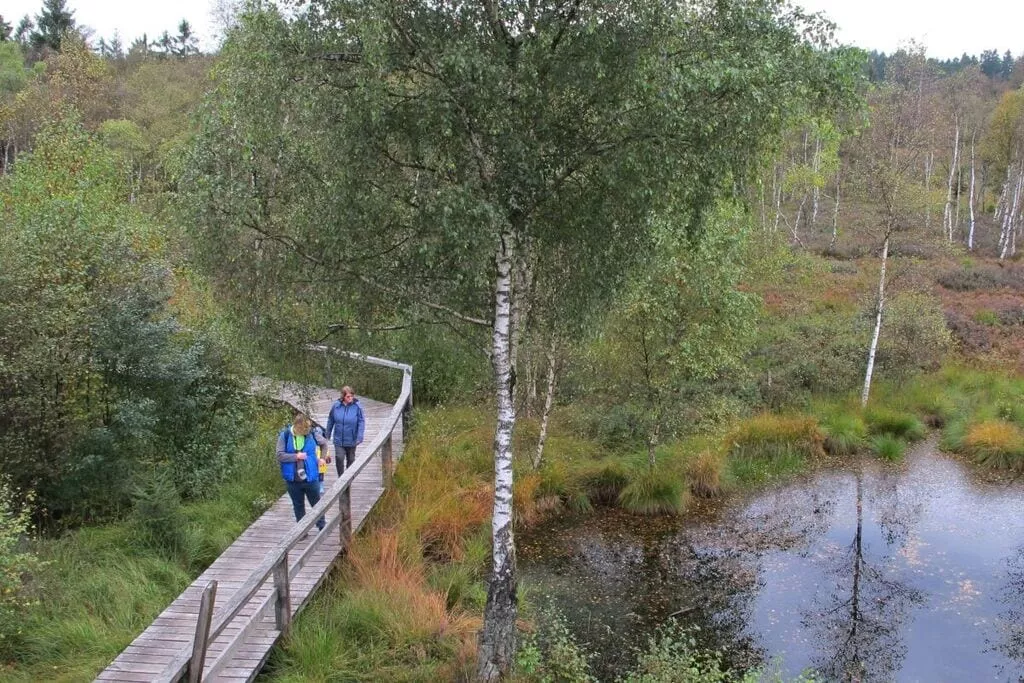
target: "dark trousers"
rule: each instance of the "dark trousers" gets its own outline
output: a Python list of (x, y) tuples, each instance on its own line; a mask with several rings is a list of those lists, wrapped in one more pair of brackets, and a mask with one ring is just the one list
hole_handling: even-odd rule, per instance
[[(320, 482), (296, 481), (286, 482), (287, 490), (292, 501), (295, 517), (297, 521), (303, 518), (305, 514), (305, 500), (308, 499), (311, 507), (316, 505), (320, 499)], [(316, 523), (317, 528), (321, 530), (325, 527), (325, 520), (322, 516)]]
[(354, 463), (355, 457), (356, 446), (343, 446), (338, 444), (334, 444), (336, 469), (339, 476), (344, 473), (345, 469)]

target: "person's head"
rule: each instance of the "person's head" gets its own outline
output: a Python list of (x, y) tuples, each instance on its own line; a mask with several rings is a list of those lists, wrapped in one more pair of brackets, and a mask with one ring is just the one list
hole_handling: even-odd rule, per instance
[(341, 401), (345, 404), (349, 404), (353, 402), (355, 398), (354, 392), (350, 386), (346, 385), (340, 389), (341, 397)]
[(293, 420), (292, 428), (294, 434), (304, 436), (310, 432), (311, 424), (309, 417), (302, 413), (296, 413)]

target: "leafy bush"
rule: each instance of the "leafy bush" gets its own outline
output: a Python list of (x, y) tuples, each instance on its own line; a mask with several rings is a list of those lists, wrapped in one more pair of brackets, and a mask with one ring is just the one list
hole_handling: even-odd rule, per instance
[(907, 446), (906, 442), (899, 438), (888, 434), (880, 434), (870, 438), (870, 443), (872, 451), (877, 455), (891, 462), (895, 462), (900, 461), (903, 457)]
[(963, 269), (948, 271), (937, 278), (938, 283), (947, 289), (958, 291), (990, 290), (1004, 288), (1019, 290), (1024, 290), (1024, 269), (1012, 266), (1006, 267), (982, 266), (980, 267), (967, 267)]
[(1017, 425), (1000, 420), (989, 420), (970, 426), (962, 440), (963, 449), (980, 463), (993, 469), (1006, 470), (1024, 470), (1024, 431)]
[(8, 479), (0, 479), (0, 651), (7, 655), (12, 639), (20, 635), (22, 627), (22, 612), (34, 602), (25, 589), (25, 578), (38, 569), (41, 564), (35, 555), (22, 549), (23, 540), (30, 530), (29, 505), (31, 498), (16, 501)]
[(618, 683), (753, 683), (759, 679), (759, 672), (736, 672), (729, 669), (723, 661), (723, 654), (719, 651), (706, 651), (700, 649), (695, 636), (696, 630), (683, 628), (674, 622), (660, 631), (649, 642), (646, 650), (640, 652), (635, 669), (620, 679)]
[(863, 419), (855, 414), (840, 412), (828, 416), (824, 422), (824, 429), (827, 436), (824, 443), (824, 447), (827, 452), (834, 455), (850, 455), (855, 453), (863, 447), (867, 433), (867, 428)]
[(924, 425), (918, 418), (911, 414), (884, 407), (872, 406), (865, 413), (865, 420), (867, 424), (869, 433), (873, 435), (889, 435), (913, 442), (922, 439), (926, 434), (926, 429)]
[[(924, 370), (937, 370), (951, 349), (952, 341), (941, 303), (936, 297), (919, 293), (901, 293), (891, 298), (884, 310), (883, 331), (879, 341), (876, 358), (879, 376), (887, 376), (899, 379)], [(863, 360), (857, 366), (860, 371)]]
[(517, 679), (539, 683), (589, 683), (595, 680), (589, 673), (589, 660), (591, 656), (576, 641), (570, 632), (564, 618), (556, 614), (542, 613), (538, 621), (537, 632), (524, 634), (516, 658), (516, 669)]
[(664, 514), (681, 514), (686, 506), (687, 498), (683, 483), (675, 474), (662, 469), (643, 469), (630, 477), (629, 483), (620, 493), (618, 501), (620, 506), (631, 512), (653, 515)]
[(726, 439), (727, 448), (731, 457), (751, 459), (774, 459), (784, 455), (795, 454), (810, 458), (818, 457), (824, 454), (823, 446), (825, 438), (816, 419), (808, 416), (786, 416), (764, 413), (743, 421)]

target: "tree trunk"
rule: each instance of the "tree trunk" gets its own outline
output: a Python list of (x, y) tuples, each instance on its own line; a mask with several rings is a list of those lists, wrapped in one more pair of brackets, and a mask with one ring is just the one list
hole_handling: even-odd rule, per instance
[(510, 671), (516, 651), (516, 621), (518, 608), (515, 552), (512, 521), (513, 476), (512, 437), (515, 421), (511, 360), (511, 292), (515, 259), (515, 235), (509, 230), (503, 230), (496, 258), (495, 309), (491, 359), (494, 374), (497, 404), (497, 421), (494, 446), (495, 479), (492, 524), (492, 568), (479, 643), (477, 676), (480, 681), (498, 681)]
[(953, 188), (959, 156), (959, 120), (956, 121), (954, 146), (953, 151), (947, 185), (947, 192), (944, 210), (943, 223), (943, 228), (950, 242), (953, 238)]
[(792, 236), (794, 244), (803, 244), (799, 238), (798, 233), (800, 223), (800, 219), (803, 213), (808, 197), (807, 193), (804, 193), (801, 202), (797, 211), (795, 220), (792, 231)]
[(976, 171), (975, 140), (976, 132), (972, 132), (971, 143), (971, 154), (970, 183), (968, 203), (969, 213), (969, 227), (967, 245), (969, 250), (973, 251), (974, 235), (976, 222), (974, 204)]
[(539, 469), (542, 461), (544, 447), (546, 442), (550, 415), (552, 407), (556, 384), (556, 354), (557, 340), (553, 337), (547, 353), (547, 361), (548, 365), (545, 402), (543, 410), (537, 447), (532, 465), (534, 470)]
[(812, 231), (816, 226), (817, 217), (819, 208), (820, 190), (818, 182), (818, 174), (820, 170), (821, 160), (821, 140), (820, 136), (816, 136), (815, 143), (815, 150), (813, 158), (814, 184), (813, 186), (812, 209), (810, 225)]
[(878, 342), (880, 334), (885, 298), (886, 269), (890, 238), (888, 231), (883, 245), (876, 312), (876, 320), (868, 355), (867, 365), (861, 399), (862, 408), (866, 406), (868, 402)]
[(781, 216), (781, 210), (782, 188), (778, 178), (779, 170), (778, 165), (774, 166), (773, 181), (773, 201), (775, 205), (775, 215), (773, 227), (773, 233), (778, 232), (779, 223)]
[(927, 231), (930, 227), (931, 201), (930, 194), (930, 183), (934, 165), (934, 152), (930, 152), (925, 156), (924, 165), (925, 205), (925, 228)]
[(832, 234), (829, 246), (829, 252), (833, 251), (837, 243), (838, 231), (838, 218), (840, 206), (840, 188), (841, 178), (838, 172), (836, 177), (835, 198), (832, 221)]

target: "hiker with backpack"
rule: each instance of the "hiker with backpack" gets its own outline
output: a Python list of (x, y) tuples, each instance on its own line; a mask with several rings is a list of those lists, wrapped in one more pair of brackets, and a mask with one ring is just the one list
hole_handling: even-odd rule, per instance
[[(296, 521), (300, 521), (305, 514), (305, 503), (307, 499), (312, 507), (319, 502), (321, 495), (321, 487), (318, 457), (318, 451), (327, 447), (327, 441), (319, 429), (311, 433), (312, 423), (309, 417), (302, 413), (296, 413), (292, 424), (284, 428), (279, 434), (277, 442), (277, 458), (280, 465), (281, 474), (292, 502)], [(316, 523), (318, 530), (323, 530), (326, 521), (322, 516)]]

